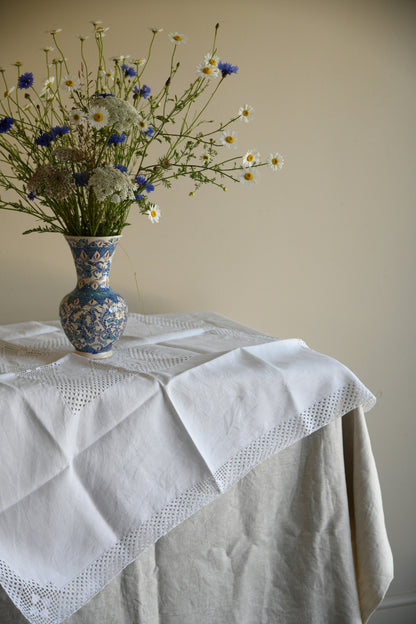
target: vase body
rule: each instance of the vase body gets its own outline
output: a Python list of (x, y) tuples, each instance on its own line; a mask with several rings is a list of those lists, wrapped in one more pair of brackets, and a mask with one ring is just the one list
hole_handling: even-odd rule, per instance
[(59, 308), (60, 320), (65, 333), (78, 354), (91, 358), (105, 358), (111, 356), (113, 344), (120, 338), (125, 328), (127, 320), (127, 305), (125, 299), (110, 288), (109, 279), (112, 258), (119, 240), (122, 236), (102, 237), (92, 237), (64, 236), (71, 250), (74, 259), (77, 277), (77, 284), (74, 290), (63, 298)]

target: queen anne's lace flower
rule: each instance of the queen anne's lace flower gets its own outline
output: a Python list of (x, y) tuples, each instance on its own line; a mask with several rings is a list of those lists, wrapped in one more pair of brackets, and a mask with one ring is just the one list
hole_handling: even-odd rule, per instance
[(92, 189), (98, 201), (104, 201), (109, 198), (115, 203), (126, 200), (135, 200), (135, 186), (126, 173), (110, 165), (104, 165), (95, 169), (88, 182), (88, 186)]
[(27, 186), (28, 191), (34, 194), (40, 194), (55, 200), (63, 200), (75, 190), (75, 181), (72, 175), (66, 170), (48, 163), (47, 165), (39, 165), (29, 180)]
[(119, 133), (126, 132), (133, 126), (140, 127), (140, 122), (142, 121), (142, 117), (140, 114), (129, 102), (116, 97), (99, 97), (94, 100), (94, 104), (105, 109), (108, 113), (109, 117), (108, 121), (108, 125), (113, 126), (114, 130)]

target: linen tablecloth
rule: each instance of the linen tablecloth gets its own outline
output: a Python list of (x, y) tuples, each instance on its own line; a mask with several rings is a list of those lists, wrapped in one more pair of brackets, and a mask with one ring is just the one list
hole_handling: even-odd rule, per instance
[(0, 328), (0, 433), (1, 437), (0, 502), (0, 583), (27, 619), (34, 624), (58, 624), (81, 607), (142, 552), (170, 530), (231, 487), (260, 462), (359, 406), (366, 410), (374, 404), (374, 397), (350, 370), (333, 359), (311, 350), (299, 339), (280, 340), (257, 332), (212, 313), (149, 316), (130, 315), (127, 331), (109, 360), (92, 362), (72, 352), (57, 322), (9, 325)]

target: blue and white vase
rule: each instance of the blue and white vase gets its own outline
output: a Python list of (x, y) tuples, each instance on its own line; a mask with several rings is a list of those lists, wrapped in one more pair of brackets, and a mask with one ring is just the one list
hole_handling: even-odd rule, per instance
[(61, 301), (59, 310), (61, 323), (66, 335), (78, 354), (94, 359), (110, 357), (112, 353), (112, 345), (122, 336), (127, 320), (127, 305), (125, 299), (109, 287), (109, 275), (113, 255), (121, 236), (97, 237), (65, 236), (71, 250), (74, 259), (77, 276), (77, 287)]

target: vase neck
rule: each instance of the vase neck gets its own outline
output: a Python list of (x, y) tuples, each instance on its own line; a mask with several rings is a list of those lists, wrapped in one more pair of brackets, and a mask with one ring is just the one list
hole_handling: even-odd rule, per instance
[(80, 237), (66, 237), (74, 259), (77, 278), (77, 287), (82, 288), (88, 286), (95, 289), (108, 287), (111, 264), (113, 255), (120, 237), (113, 237), (98, 238)]

